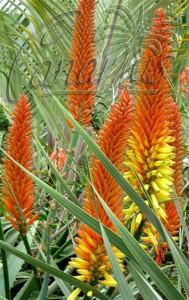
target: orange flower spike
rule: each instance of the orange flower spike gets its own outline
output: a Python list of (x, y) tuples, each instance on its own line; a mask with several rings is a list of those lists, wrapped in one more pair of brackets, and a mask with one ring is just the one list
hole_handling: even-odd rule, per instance
[(96, 63), (95, 59), (94, 30), (95, 25), (94, 22), (95, 0), (80, 0), (79, 3), (76, 16), (75, 18), (74, 27), (72, 38), (71, 53), (71, 61), (72, 61), (70, 73), (68, 79), (68, 89), (70, 90), (70, 94), (68, 96), (68, 107), (70, 111), (76, 120), (82, 125), (89, 126), (91, 122), (91, 117), (92, 109), (95, 103), (95, 94), (96, 86), (94, 82), (94, 74)]
[[(38, 215), (37, 214), (32, 216), (33, 212), (34, 194), (34, 186), (32, 181), (28, 175), (27, 175), (17, 166), (9, 158), (5, 157), (4, 162), (3, 189), (3, 202), (8, 215), (7, 214), (7, 218), (12, 224), (16, 230), (21, 230), (24, 235), (26, 235), (27, 227), (35, 221)], [(18, 100), (15, 108), (13, 114), (13, 122), (10, 127), (9, 132), (7, 138), (7, 146), (6, 150), (9, 155), (26, 169), (32, 171), (32, 123), (31, 107), (27, 99), (27, 96), (21, 96)]]
[[(77, 268), (77, 271), (80, 275), (76, 277), (91, 284), (99, 283), (108, 286), (115, 286), (116, 282), (110, 274), (111, 270), (111, 265), (108, 259), (102, 238), (85, 224), (80, 224), (76, 241), (77, 244), (75, 250), (77, 257), (70, 262), (70, 266)], [(132, 119), (132, 106), (131, 99), (127, 91), (122, 91), (120, 97), (120, 101), (112, 106), (110, 113), (100, 132), (97, 140), (100, 148), (104, 153), (120, 171), (123, 171), (123, 161), (128, 134), (128, 130)], [(118, 218), (122, 220), (122, 206), (123, 193), (120, 187), (106, 170), (98, 159), (94, 157), (91, 163), (91, 176), (93, 185), (99, 194), (113, 211)], [(102, 223), (114, 231), (116, 231), (98, 200), (93, 194), (89, 185), (87, 187), (83, 206), (84, 210), (92, 216), (100, 219)], [(117, 249), (113, 246), (113, 250), (122, 269), (123, 269), (122, 262), (124, 255)]]

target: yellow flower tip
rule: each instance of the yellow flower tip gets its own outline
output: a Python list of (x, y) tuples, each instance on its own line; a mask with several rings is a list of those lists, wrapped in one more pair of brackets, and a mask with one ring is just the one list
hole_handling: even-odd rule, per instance
[(172, 153), (174, 151), (174, 147), (169, 145), (170, 144), (164, 143), (162, 143), (157, 149), (158, 152), (163, 153)]
[(94, 253), (91, 253), (90, 256), (90, 260), (94, 263), (96, 263), (97, 262), (97, 258)]
[(165, 165), (165, 161), (159, 160), (156, 161), (152, 164), (156, 167), (159, 167)]
[[(147, 228), (144, 230), (154, 247), (155, 248), (157, 248), (158, 244), (158, 242), (154, 234), (150, 229), (151, 228)], [(142, 240), (145, 241), (145, 239)], [(146, 240), (147, 242), (147, 239)]]
[(125, 254), (121, 252), (121, 251), (114, 247), (113, 246), (113, 251), (115, 255), (118, 259), (124, 259), (125, 258)]
[(78, 275), (74, 276), (75, 278), (81, 281), (86, 281), (87, 280), (86, 276), (82, 275)]
[(163, 208), (161, 207), (159, 207), (158, 213), (161, 218), (166, 221), (167, 219), (167, 215)]
[(155, 195), (153, 194), (151, 194), (151, 198), (152, 204), (155, 210), (158, 210), (159, 208), (159, 204), (157, 199)]
[(160, 192), (160, 189), (155, 181), (152, 181), (151, 183), (153, 188), (155, 192)]
[(87, 292), (87, 295), (90, 299), (93, 295), (93, 292), (92, 291), (88, 291), (90, 292)]
[(74, 258), (73, 260), (69, 262), (69, 265), (72, 267), (81, 269), (79, 268), (86, 268), (90, 265), (89, 264), (88, 262), (83, 260), (83, 259), (78, 258)]
[(155, 180), (157, 181), (155, 181), (159, 188), (160, 189), (167, 190), (167, 188), (170, 193), (172, 190), (171, 188), (168, 188), (173, 185), (173, 181), (170, 180), (164, 177), (165, 178), (159, 178)]
[(130, 203), (131, 201), (130, 197), (129, 196), (125, 196), (123, 200), (124, 200), (124, 203)]
[(104, 275), (105, 280), (101, 280), (100, 283), (105, 286), (114, 287), (116, 287), (117, 283), (116, 281), (110, 274), (106, 273)]
[(136, 231), (137, 229), (136, 219), (136, 216), (134, 216), (131, 222), (131, 226), (130, 230), (133, 235)]
[(68, 300), (76, 300), (81, 291), (81, 290), (82, 289), (78, 288), (76, 289), (71, 293), (67, 299)]
[(147, 250), (148, 248), (148, 246), (144, 244), (139, 243), (140, 247), (144, 250)]
[(90, 277), (91, 276), (91, 272), (89, 270), (83, 269), (77, 269), (77, 272), (81, 275), (85, 275), (83, 276)]
[(144, 188), (147, 192), (149, 188), (149, 184), (144, 184)]
[(172, 159), (176, 156), (172, 153), (159, 153), (155, 155), (155, 158), (161, 160)]
[(107, 267), (105, 266), (107, 265), (100, 265), (102, 266), (98, 267), (98, 271), (101, 272), (101, 273), (105, 271)]
[(139, 227), (143, 218), (142, 214), (140, 213), (139, 213), (136, 218), (136, 222), (137, 228)]

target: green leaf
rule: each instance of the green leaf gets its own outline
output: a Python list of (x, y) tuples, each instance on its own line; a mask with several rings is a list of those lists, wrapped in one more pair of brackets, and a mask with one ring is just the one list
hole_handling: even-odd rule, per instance
[(127, 299), (133, 300), (135, 299), (129, 286), (120, 268), (116, 258), (111, 248), (111, 246), (109, 240), (105, 231), (101, 223), (100, 222), (101, 232), (102, 230), (102, 235), (107, 253), (112, 265), (112, 270), (118, 285), (118, 288), (121, 294), (122, 300)]
[(156, 285), (167, 298), (173, 300), (184, 299), (182, 295), (173, 287), (171, 283), (155, 262), (152, 259), (140, 246), (134, 238), (117, 218), (107, 205), (102, 198), (98, 195), (100, 201), (103, 207), (110, 219), (113, 224), (120, 235), (123, 241), (127, 246), (132, 253), (135, 259), (134, 261), (137, 261), (139, 265), (143, 268), (143, 270), (147, 271), (148, 273), (154, 281)]
[[(7, 259), (8, 263), (9, 276), (10, 286), (11, 287), (12, 287), (21, 268), (23, 264), (23, 262), (20, 258), (16, 258), (12, 255), (9, 255)], [(3, 273), (4, 272), (0, 271), (0, 283), (1, 281), (0, 288), (0, 295), (3, 295), (4, 297), (4, 284)], [(35, 234), (35, 229), (33, 226), (31, 229), (31, 234), (29, 231), (27, 234), (29, 244), (31, 244), (33, 237), (34, 232)], [(26, 252), (23, 242), (21, 242), (14, 248), (17, 250), (21, 251)]]
[(161, 296), (158, 294), (147, 280), (144, 275), (144, 273), (140, 272), (139, 266), (135, 263), (131, 261), (129, 261), (128, 264), (128, 268), (132, 274), (134, 280), (139, 290), (141, 295), (142, 295), (143, 299), (148, 300), (163, 300)]
[(109, 298), (102, 294), (96, 289), (92, 286), (86, 283), (84, 283), (69, 274), (64, 273), (64, 272), (49, 265), (37, 259), (33, 258), (33, 257), (18, 250), (6, 243), (7, 242), (0, 241), (0, 248), (5, 250), (9, 252), (23, 260), (28, 263), (49, 273), (67, 282), (76, 286), (86, 293), (90, 291), (92, 291), (94, 295), (95, 296), (102, 300), (108, 300)]

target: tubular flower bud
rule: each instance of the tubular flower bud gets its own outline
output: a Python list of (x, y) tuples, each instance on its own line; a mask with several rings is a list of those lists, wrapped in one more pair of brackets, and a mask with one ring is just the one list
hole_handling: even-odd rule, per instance
[(68, 89), (70, 92), (68, 96), (68, 108), (72, 114), (75, 119), (81, 124), (85, 126), (89, 126), (91, 122), (92, 113), (92, 109), (95, 103), (95, 92), (96, 88), (94, 75), (96, 64), (95, 58), (94, 31), (95, 23), (94, 25), (95, 0), (80, 0), (78, 6), (73, 29), (71, 49), (71, 67), (70, 72), (68, 78)]
[[(108, 258), (102, 238), (90, 228), (84, 224), (80, 224), (76, 241), (75, 254), (76, 252), (77, 257), (72, 259), (69, 266), (77, 268), (77, 272), (83, 276), (81, 280), (94, 284), (99, 283), (108, 286), (115, 286), (116, 282), (111, 273), (111, 264)], [(132, 106), (130, 97), (127, 91), (122, 91), (120, 95), (120, 101), (112, 106), (111, 110), (99, 134), (97, 141), (100, 148), (118, 169), (123, 172), (124, 165), (123, 162), (129, 126), (132, 118)], [(123, 220), (123, 216), (122, 212), (123, 206), (123, 194), (122, 190), (117, 183), (107, 171), (97, 158), (93, 157), (91, 163), (91, 173), (92, 183), (98, 193), (104, 200), (117, 217), (121, 220)], [(102, 223), (112, 230), (115, 231), (114, 227), (94, 192), (92, 192), (91, 187), (87, 185), (83, 207), (86, 212), (95, 218), (100, 219)], [(122, 270), (124, 270), (123, 263), (124, 255), (119, 250), (112, 246), (112, 249)]]
[[(17, 230), (21, 231), (25, 236), (28, 226), (30, 225), (35, 221), (38, 215), (37, 214), (33, 215), (34, 193), (34, 187), (31, 178), (6, 156), (4, 162), (3, 187), (3, 203), (7, 212), (7, 218), (15, 228)], [(32, 121), (31, 108), (26, 96), (21, 96), (17, 102), (13, 114), (13, 122), (10, 127), (7, 139), (7, 146), (6, 151), (12, 158), (29, 171), (32, 171), (32, 127), (31, 123)]]

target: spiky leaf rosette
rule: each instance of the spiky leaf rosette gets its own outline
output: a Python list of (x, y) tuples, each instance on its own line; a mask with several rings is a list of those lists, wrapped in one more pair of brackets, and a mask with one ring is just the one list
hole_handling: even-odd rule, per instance
[(95, 0), (80, 0), (78, 6), (73, 29), (72, 41), (71, 50), (71, 68), (70, 73), (68, 79), (68, 88), (70, 92), (68, 98), (68, 107), (70, 111), (76, 120), (82, 125), (89, 126), (91, 122), (92, 114), (91, 116), (92, 111), (95, 101), (95, 91), (96, 87), (94, 82), (95, 76), (94, 77), (96, 63), (95, 58), (94, 33), (94, 22)]
[[(109, 286), (115, 286), (116, 282), (111, 275), (111, 265), (107, 256), (102, 238), (85, 224), (80, 224), (75, 250), (77, 257), (70, 262), (70, 266), (76, 267), (79, 274), (78, 278), (82, 280), (93, 284), (98, 283)], [(123, 162), (128, 132), (132, 117), (132, 108), (131, 99), (127, 91), (121, 91), (120, 100), (118, 103), (112, 105), (111, 110), (100, 132), (97, 140), (100, 148), (118, 169), (123, 172)], [(113, 178), (106, 170), (102, 164), (97, 158), (93, 157), (91, 163), (91, 180), (95, 189), (104, 200), (117, 217), (121, 220), (123, 220), (122, 210), (123, 206), (123, 192), (117, 183)], [(94, 192), (88, 184), (86, 189), (86, 193), (83, 206), (83, 209), (92, 216), (101, 220), (101, 222), (112, 230), (115, 231), (114, 227), (104, 210)], [(123, 254), (113, 247), (113, 250), (122, 269), (122, 264)]]
[[(34, 193), (34, 186), (31, 178), (27, 175), (13, 162), (6, 156), (4, 160), (3, 181), (3, 198), (2, 200), (7, 213), (7, 218), (15, 228), (17, 230), (21, 230), (24, 235), (26, 234), (27, 228), (30, 224), (32, 224), (37, 217), (37, 215), (33, 215)], [(32, 121), (31, 108), (26, 96), (21, 96), (17, 102), (13, 114), (13, 121), (8, 133), (6, 145), (6, 151), (11, 157), (29, 171), (32, 171)]]
[[(171, 88), (169, 80), (172, 65), (171, 58), (171, 27), (169, 23), (166, 19), (166, 12), (162, 9), (156, 9), (156, 16), (153, 20), (151, 29), (149, 34), (145, 41), (144, 48), (138, 69), (138, 79), (136, 88), (137, 92), (136, 99), (136, 110), (134, 123), (131, 131), (131, 135), (128, 141), (128, 149), (126, 155), (126, 162), (127, 170), (125, 173), (125, 177), (136, 189), (144, 198), (147, 204), (152, 206), (158, 217), (167, 225), (168, 219), (165, 207), (165, 202), (170, 201), (173, 194), (175, 157), (175, 132), (174, 105), (171, 94)], [(137, 206), (133, 203), (128, 196), (125, 199), (126, 207), (124, 210), (126, 222), (130, 228), (132, 233), (136, 232), (141, 224), (142, 220), (144, 221), (142, 241), (148, 244), (152, 244), (155, 252), (158, 256), (160, 246), (159, 239), (159, 235), (151, 224), (147, 223), (144, 217)], [(139, 181), (136, 175), (137, 174), (140, 180)], [(143, 188), (141, 187), (142, 182)]]

